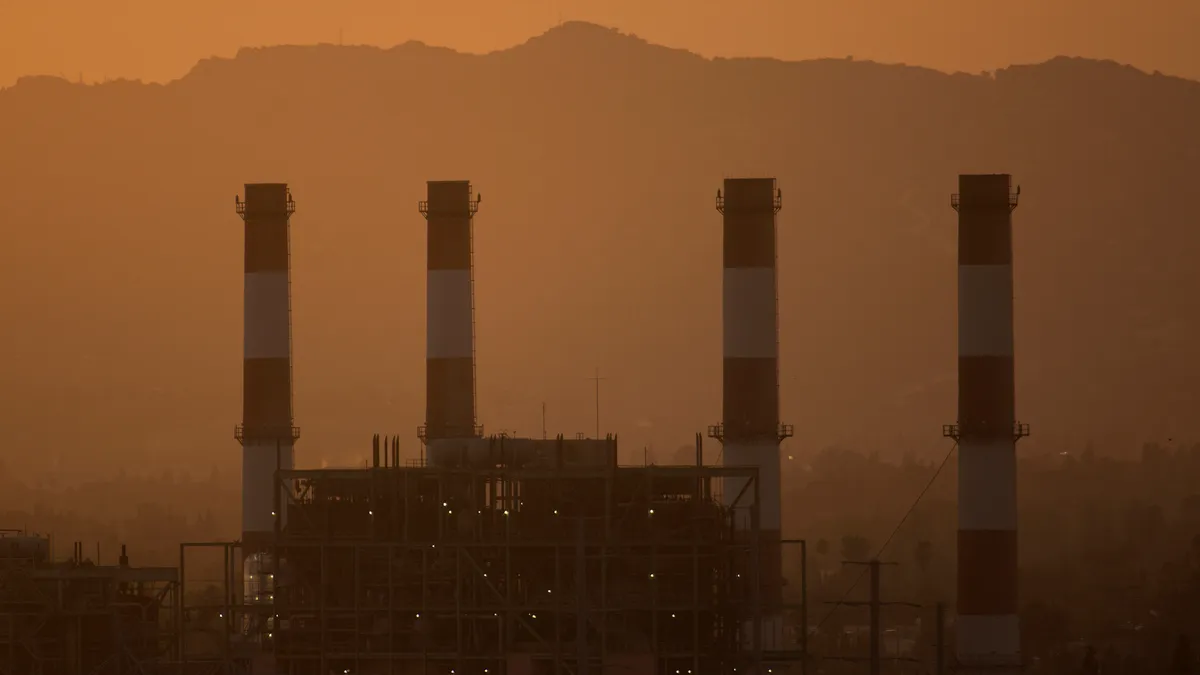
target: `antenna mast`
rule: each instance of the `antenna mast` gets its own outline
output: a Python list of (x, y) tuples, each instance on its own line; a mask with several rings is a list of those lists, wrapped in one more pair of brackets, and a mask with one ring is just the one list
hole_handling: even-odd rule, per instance
[(594, 381), (595, 385), (595, 426), (596, 439), (600, 439), (600, 382), (607, 378), (601, 377), (598, 366), (595, 370), (595, 375), (589, 379)]

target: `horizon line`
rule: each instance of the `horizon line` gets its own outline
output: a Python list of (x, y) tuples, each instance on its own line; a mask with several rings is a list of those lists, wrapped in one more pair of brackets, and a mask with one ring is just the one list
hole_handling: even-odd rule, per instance
[(456, 55), (482, 58), (506, 53), (529, 47), (534, 42), (556, 33), (583, 28), (611, 33), (615, 38), (638, 42), (646, 48), (680, 52), (710, 63), (718, 61), (757, 61), (784, 64), (807, 64), (823, 62), (853, 62), (859, 64), (918, 69), (949, 76), (962, 75), (994, 78), (996, 73), (1014, 68), (1042, 66), (1059, 60), (1079, 60), (1101, 64), (1109, 64), (1132, 69), (1143, 75), (1164, 77), (1199, 84), (1200, 80), (1154, 70), (1148, 71), (1138, 66), (1111, 58), (1092, 56), (1060, 54), (1041, 61), (1014, 63), (981, 72), (951, 71), (924, 65), (905, 62), (885, 62), (868, 59), (856, 59), (852, 56), (831, 56), (803, 59), (785, 59), (766, 55), (750, 56), (706, 55), (685, 47), (679, 47), (652, 41), (616, 27), (585, 20), (567, 20), (552, 24), (546, 29), (512, 45), (488, 51), (470, 51), (414, 39), (388, 45), (365, 43), (346, 44), (326, 42), (304, 43), (281, 43), (239, 46), (232, 56), (211, 55), (199, 58), (181, 75), (166, 80), (104, 75), (85, 82), (82, 71), (73, 78), (63, 73), (29, 73), (18, 76), (11, 84), (0, 84), (0, 92), (16, 87), (26, 80), (57, 79), (73, 85), (94, 86), (117, 83), (167, 86), (185, 80), (206, 62), (237, 61), (244, 53), (282, 49), (369, 49), (383, 53), (404, 48), (418, 47), (449, 52)]

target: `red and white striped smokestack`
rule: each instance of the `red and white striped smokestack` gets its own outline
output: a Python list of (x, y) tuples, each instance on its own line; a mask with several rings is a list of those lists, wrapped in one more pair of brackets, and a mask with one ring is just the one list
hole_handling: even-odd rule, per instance
[[(791, 433), (789, 425), (780, 425), (776, 251), (776, 215), (783, 204), (775, 179), (727, 179), (717, 197), (717, 208), (723, 215), (723, 354), (723, 423), (709, 433), (723, 443), (723, 465), (758, 468), (760, 593), (763, 616), (760, 626), (763, 649), (783, 649), (782, 598), (780, 442)], [(724, 498), (731, 503), (741, 492), (746, 479), (725, 479)], [(744, 531), (752, 526), (744, 512), (738, 515), (737, 526)], [(742, 496), (741, 504), (754, 501), (748, 494)]]
[[(237, 213), (243, 217), (245, 228), (243, 420), (235, 429), (235, 437), (243, 446), (243, 485), (242, 530), (247, 552), (264, 550), (274, 536), (276, 500), (274, 488), (276, 468), (293, 469), (293, 445), (300, 435), (293, 425), (291, 351), (289, 218), (295, 209), (287, 184), (245, 184), (245, 201), (235, 200)], [(281, 525), (286, 513), (280, 513)]]
[(959, 193), (951, 197), (959, 222), (958, 308), (959, 314), (959, 375), (958, 424), (946, 430), (959, 443), (959, 506), (956, 649), (960, 672), (1015, 672), (1021, 665), (1018, 613), (1017, 500), (1015, 442), (1029, 430), (1015, 418), (1012, 242), (1012, 212), (1018, 204), (1009, 175), (959, 175)]
[(427, 221), (427, 308), (426, 421), (419, 436), (426, 442), (479, 437), (482, 433), (476, 423), (474, 348), (472, 224), (481, 199), (472, 196), (472, 185), (467, 181), (429, 181), (427, 185), (427, 200), (420, 202), (419, 209)]

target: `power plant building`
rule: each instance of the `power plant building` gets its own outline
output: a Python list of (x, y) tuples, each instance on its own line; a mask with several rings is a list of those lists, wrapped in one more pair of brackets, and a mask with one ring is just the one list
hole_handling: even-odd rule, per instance
[[(52, 562), (48, 539), (0, 530), (0, 672), (32, 674), (245, 672), (296, 675), (604, 675), (615, 669), (631, 675), (766, 675), (808, 659), (796, 648), (798, 628), (783, 598), (781, 442), (793, 433), (780, 414), (777, 218), (783, 198), (774, 178), (725, 179), (715, 203), (723, 218), (723, 355), (722, 420), (707, 431), (722, 444), (721, 466), (705, 466), (699, 434), (694, 465), (621, 466), (616, 436), (529, 438), (485, 434), (477, 413), (473, 226), (482, 200), (468, 181), (431, 181), (417, 208), (426, 221), (426, 412), (418, 431), (421, 460), (400, 460), (400, 437), (373, 437), (370, 461), (360, 468), (298, 470), (293, 452), (300, 435), (293, 415), (290, 224), (296, 206), (285, 183), (249, 183), (234, 205), (245, 225), (243, 415), (234, 433), (242, 448), (242, 533), (238, 542), (181, 543), (180, 568), (131, 568), (123, 549), (117, 566), (87, 560), (79, 543), (68, 561)], [(1018, 200), (1008, 175), (962, 175), (951, 204), (958, 213), (958, 420), (942, 430), (959, 444), (957, 672), (1016, 673), (1021, 667), (1017, 577), (1016, 441), (1030, 431), (1015, 416), (1012, 218)], [(184, 548), (224, 548), (220, 599), (187, 606), (184, 590)]]
[[(757, 518), (735, 524), (735, 515), (758, 491), (758, 466), (618, 466), (616, 437), (531, 439), (484, 435), (475, 415), (471, 223), (480, 202), (467, 181), (429, 182), (427, 199), (418, 206), (428, 226), (427, 409), (418, 434), (424, 445), (423, 463), (401, 467), (398, 438), (375, 437), (370, 465), (362, 469), (282, 470), (275, 489), (287, 490), (286, 527), (279, 528), (271, 550), (279, 563), (273, 605), (277, 623), (270, 642), (279, 672), (297, 675), (410, 673), (540, 675), (554, 673), (597, 675), (615, 668), (632, 674), (752, 672), (763, 665), (763, 655), (743, 633), (760, 613)], [(741, 503), (722, 496), (723, 480), (749, 487)]]
[(180, 595), (179, 573), (175, 568), (131, 567), (123, 546), (116, 565), (100, 565), (98, 549), (95, 559), (84, 553), (83, 543), (75, 542), (70, 559), (53, 560), (50, 538), (15, 530), (0, 531), (0, 673), (36, 675), (71, 675), (152, 672), (161, 664), (177, 661)]

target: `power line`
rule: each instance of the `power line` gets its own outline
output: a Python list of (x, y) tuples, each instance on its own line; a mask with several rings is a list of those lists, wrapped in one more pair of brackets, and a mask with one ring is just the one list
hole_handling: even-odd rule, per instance
[[(870, 573), (870, 599), (866, 602), (852, 602), (842, 601), (845, 605), (869, 607), (870, 613), (870, 641), (869, 656), (865, 657), (843, 656), (838, 659), (849, 661), (868, 661), (870, 675), (880, 675), (882, 659), (881, 654), (881, 611), (883, 607), (899, 605), (913, 607), (921, 607), (915, 603), (905, 602), (885, 602), (880, 599), (880, 566), (885, 565), (897, 565), (893, 562), (882, 562), (877, 557), (867, 561), (843, 561), (843, 564), (864, 565)], [(902, 658), (897, 660), (920, 662), (913, 659)]]
[[(876, 559), (880, 558), (888, 546), (923, 498), (932, 487), (958, 446), (958, 442), (956, 440), (935, 471), (933, 475), (918, 495), (882, 545), (874, 557)], [(815, 629), (819, 630), (840, 606), (845, 605), (848, 597), (869, 572), (869, 568), (865, 568), (849, 586), (838, 601), (832, 604), (829, 610), (816, 625)]]

